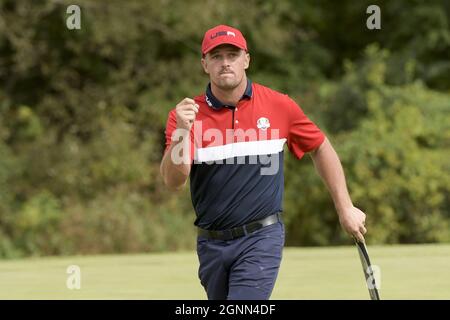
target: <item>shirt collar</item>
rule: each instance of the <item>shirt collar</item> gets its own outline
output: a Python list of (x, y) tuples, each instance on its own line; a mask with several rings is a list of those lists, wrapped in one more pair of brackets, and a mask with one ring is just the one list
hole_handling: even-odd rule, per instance
[[(206, 90), (205, 98), (208, 105), (214, 109), (218, 110), (224, 107), (230, 108), (234, 108), (236, 106), (232, 106), (226, 105), (216, 98), (213, 94), (211, 88), (211, 83), (208, 83)], [(248, 78), (247, 81), (247, 86), (245, 91), (243, 95), (240, 100), (245, 99), (245, 98), (250, 99), (252, 96), (252, 83)]]

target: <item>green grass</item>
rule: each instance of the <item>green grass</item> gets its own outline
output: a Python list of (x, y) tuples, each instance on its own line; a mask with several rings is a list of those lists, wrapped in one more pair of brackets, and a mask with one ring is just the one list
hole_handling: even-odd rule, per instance
[[(194, 252), (156, 254), (59, 257), (0, 261), (0, 299), (205, 299), (205, 294), (197, 278), (198, 259)], [(271, 299), (369, 299), (356, 247), (337, 247), (335, 248), (285, 248), (279, 276)], [(404, 245), (400, 246), (368, 246), (372, 263), (381, 267), (381, 289), (380, 294), (382, 299), (450, 299), (450, 245)], [(69, 265), (78, 265), (81, 269), (81, 290), (69, 290), (66, 286), (67, 275), (66, 270)]]

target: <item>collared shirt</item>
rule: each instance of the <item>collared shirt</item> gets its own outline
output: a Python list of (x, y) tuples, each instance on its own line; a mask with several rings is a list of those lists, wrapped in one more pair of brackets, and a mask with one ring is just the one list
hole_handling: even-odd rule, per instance
[[(234, 106), (226, 105), (216, 98), (213, 94), (211, 88), (211, 84), (209, 83), (206, 88), (205, 99), (208, 105), (213, 108), (217, 110), (223, 107), (229, 108), (231, 109), (236, 107)], [(252, 83), (248, 78), (247, 80), (247, 84), (246, 89), (243, 95), (240, 100), (245, 99), (251, 99), (252, 95)]]
[[(299, 159), (307, 152), (313, 151), (323, 143), (325, 136), (315, 124), (307, 118), (300, 107), (288, 96), (258, 84), (248, 81), (246, 91), (236, 106), (226, 106), (213, 95), (209, 84), (205, 93), (194, 98), (200, 109), (191, 130), (191, 152), (192, 165), (190, 175), (190, 187), (192, 203), (197, 216), (194, 225), (211, 230), (221, 230), (243, 225), (251, 221), (257, 220), (283, 210), (282, 205), (284, 186), (283, 164), (284, 154), (283, 148), (286, 143), (290, 151)], [(175, 109), (169, 113), (166, 129), (166, 151), (170, 146), (173, 133), (176, 127)]]

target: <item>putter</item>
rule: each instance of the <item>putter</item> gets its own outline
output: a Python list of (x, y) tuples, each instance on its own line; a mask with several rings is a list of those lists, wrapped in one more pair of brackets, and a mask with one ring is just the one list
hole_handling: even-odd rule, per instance
[(357, 246), (359, 255), (361, 262), (366, 281), (366, 282), (371, 300), (380, 300), (378, 289), (380, 287), (376, 283), (368, 253), (366, 246), (364, 242), (360, 241), (355, 238), (355, 242)]

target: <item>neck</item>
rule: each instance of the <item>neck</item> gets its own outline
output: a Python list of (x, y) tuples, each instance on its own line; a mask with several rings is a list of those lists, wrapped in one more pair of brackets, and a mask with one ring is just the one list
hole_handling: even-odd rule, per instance
[(244, 94), (247, 87), (247, 79), (245, 74), (240, 84), (235, 88), (228, 90), (224, 90), (216, 86), (211, 82), (211, 89), (214, 96), (220, 101), (226, 105), (229, 105), (236, 106)]

